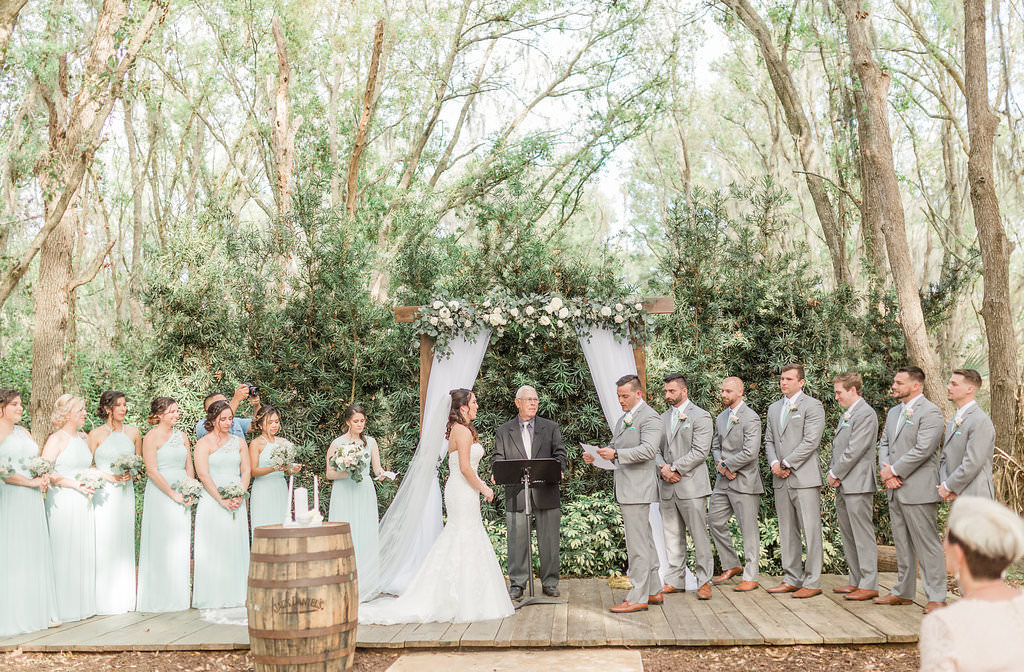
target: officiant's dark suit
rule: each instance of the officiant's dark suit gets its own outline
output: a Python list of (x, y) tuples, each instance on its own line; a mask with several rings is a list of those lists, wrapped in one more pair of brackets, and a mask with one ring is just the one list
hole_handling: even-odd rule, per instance
[[(497, 428), (492, 463), (503, 460), (514, 460), (552, 458), (561, 462), (563, 474), (566, 469), (566, 454), (559, 426), (554, 422), (535, 415), (524, 421), (523, 414), (529, 416), (529, 400), (519, 398), (520, 414)], [(559, 554), (560, 498), (558, 484), (539, 484), (531, 487), (531, 506), (536, 522), (541, 578), (544, 594), (557, 596), (560, 565)], [(530, 548), (529, 529), (525, 508), (525, 494), (522, 486), (505, 486), (505, 502), (507, 526), (508, 567), (512, 597), (520, 597), (530, 572)], [(526, 388), (535, 398), (536, 392), (531, 388)], [(534, 400), (532, 408), (537, 408)]]

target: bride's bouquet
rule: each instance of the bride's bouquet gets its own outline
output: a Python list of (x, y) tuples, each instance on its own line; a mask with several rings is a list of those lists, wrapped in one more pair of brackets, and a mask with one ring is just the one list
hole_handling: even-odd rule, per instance
[[(145, 471), (145, 467), (144, 460), (139, 456), (132, 453), (125, 453), (114, 459), (111, 464), (111, 471), (114, 476), (122, 476), (128, 473), (133, 480), (143, 475)], [(121, 486), (126, 486), (129, 481), (124, 481)]]
[(9, 458), (0, 458), (0, 480), (5, 480), (15, 474), (15, 471)]
[(282, 440), (279, 441), (271, 451), (269, 461), (272, 468), (285, 472), (290, 471), (297, 458), (297, 449), (292, 443)]
[(367, 453), (366, 455), (364, 444), (360, 443), (346, 442), (339, 445), (335, 454), (332, 460), (332, 468), (338, 471), (348, 473), (353, 482), (361, 482), (363, 477), (363, 472), (367, 464)]
[(181, 494), (185, 498), (185, 507), (190, 507), (193, 503), (197, 502), (202, 493), (204, 488), (201, 482), (193, 478), (186, 477), (172, 484), (173, 490)]
[[(248, 499), (249, 495), (248, 491), (239, 483), (232, 483), (218, 488), (218, 492), (223, 499), (233, 499), (237, 498)], [(232, 512), (232, 518), (235, 519), (237, 510)]]
[(31, 478), (37, 478), (44, 475), (55, 473), (55, 467), (54, 462), (40, 456), (24, 459), (22, 463), (24, 468), (29, 472)]
[(83, 472), (78, 474), (76, 478), (83, 487), (92, 489), (94, 493), (87, 496), (92, 501), (93, 494), (104, 487), (108, 482), (100, 471), (94, 468), (90, 468)]

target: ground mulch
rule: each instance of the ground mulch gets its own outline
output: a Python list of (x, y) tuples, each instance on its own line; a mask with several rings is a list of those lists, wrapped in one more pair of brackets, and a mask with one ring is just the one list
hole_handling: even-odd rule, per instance
[[(16, 652), (0, 653), (0, 669), (4, 672), (101, 672), (116, 671), (149, 672), (238, 672), (254, 670), (251, 654), (247, 651), (192, 651), (97, 653), (24, 653)], [(384, 672), (398, 656), (400, 652), (369, 651), (357, 650), (352, 671), (357, 672)]]
[(884, 645), (815, 645), (724, 647), (666, 647), (641, 649), (644, 672), (680, 672), (684, 670), (698, 670), (702, 672), (779, 672), (797, 670), (805, 672), (854, 671), (919, 672), (919, 657), (916, 644), (888, 644)]

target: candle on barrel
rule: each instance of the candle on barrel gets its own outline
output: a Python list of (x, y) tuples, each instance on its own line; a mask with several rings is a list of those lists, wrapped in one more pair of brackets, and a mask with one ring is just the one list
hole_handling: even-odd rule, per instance
[(318, 478), (314, 473), (314, 514), (320, 514), (319, 499), (319, 493)]
[(294, 490), (295, 506), (295, 517), (297, 522), (303, 523), (308, 522), (309, 516), (309, 506), (308, 491), (306, 488), (298, 487)]
[(293, 492), (294, 480), (294, 475), (290, 475), (289, 477), (288, 496), (286, 502), (285, 523), (294, 522), (294, 517), (292, 513)]

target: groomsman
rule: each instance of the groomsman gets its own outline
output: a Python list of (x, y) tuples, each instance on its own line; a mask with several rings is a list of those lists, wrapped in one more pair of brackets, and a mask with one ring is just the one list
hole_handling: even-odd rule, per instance
[(944, 418), (936, 405), (922, 395), (925, 373), (916, 365), (900, 368), (894, 377), (892, 385), (893, 396), (902, 402), (889, 410), (879, 444), (878, 458), (881, 469), (880, 476), (886, 488), (897, 559), (898, 580), (888, 595), (874, 598), (876, 604), (897, 605), (910, 604), (916, 595), (916, 568), (919, 564), (927, 600), (925, 614), (945, 606), (946, 584), (945, 560), (937, 526), (937, 504), (940, 500), (937, 488), (939, 484), (939, 455), (943, 433)]
[(861, 601), (877, 597), (877, 549), (873, 519), (873, 496), (876, 488), (875, 471), (875, 448), (878, 435), (878, 418), (873, 408), (861, 397), (862, 377), (856, 373), (843, 373), (833, 379), (835, 399), (844, 411), (834, 434), (832, 458), (827, 478), (828, 484), (836, 490), (835, 506), (844, 550), (849, 570), (849, 585), (834, 588), (833, 592), (843, 594), (846, 600)]
[[(758, 517), (760, 497), (764, 492), (758, 461), (762, 431), (759, 415), (743, 401), (744, 385), (739, 377), (728, 377), (721, 383), (721, 400), (725, 408), (716, 418), (716, 431), (712, 443), (712, 453), (718, 474), (709, 505), (709, 526), (723, 569), (723, 573), (712, 580), (713, 584), (720, 584), (742, 572), (742, 580), (734, 587), (734, 591), (745, 592), (758, 588), (760, 548)], [(744, 563), (742, 567), (734, 549), (729, 520), (734, 514), (742, 536)]]
[[(518, 410), (517, 416), (497, 428), (495, 435), (495, 443), (492, 464), (496, 461), (551, 458), (559, 460), (563, 473), (566, 468), (566, 453), (558, 424), (537, 415), (539, 404), (538, 392), (532, 386), (524, 385), (517, 390), (515, 404)], [(544, 594), (553, 597), (559, 596), (558, 584), (560, 571), (560, 501), (558, 484), (538, 484), (531, 486), (531, 507), (536, 523), (542, 589)], [(525, 494), (522, 486), (505, 486), (505, 504), (507, 528), (507, 551), (510, 586), (509, 592), (513, 600), (521, 598), (531, 571), (530, 529), (525, 510)]]
[[(767, 590), (772, 593), (792, 593), (794, 598), (808, 598), (821, 594), (820, 580), (823, 564), (820, 491), (822, 481), (819, 460), (819, 449), (825, 423), (825, 414), (821, 402), (803, 393), (802, 389), (805, 383), (803, 365), (791, 363), (783, 367), (780, 376), (780, 388), (784, 396), (769, 407), (765, 435), (766, 454), (772, 473), (784, 573), (784, 582)], [(801, 535), (806, 546), (806, 562), (804, 562)]]
[[(615, 462), (614, 481), (615, 497), (620, 506), (624, 524), (628, 561), (628, 576), (633, 586), (622, 603), (609, 609), (616, 613), (626, 613), (646, 610), (649, 604), (663, 604), (658, 557), (649, 518), (650, 504), (658, 500), (657, 470), (654, 463), (663, 435), (661, 416), (643, 401), (641, 382), (636, 375), (627, 375), (617, 381), (617, 397), (624, 414), (615, 425), (610, 445), (597, 451), (601, 458)], [(584, 453), (584, 462), (593, 463), (594, 457)]]
[(665, 547), (669, 568), (662, 591), (666, 594), (685, 590), (685, 574), (687, 554), (686, 534), (688, 530), (695, 549), (695, 572), (698, 588), (697, 599), (706, 600), (712, 597), (710, 580), (713, 569), (713, 554), (707, 526), (708, 504), (711, 488), (706, 462), (714, 433), (713, 422), (709, 413), (689, 400), (687, 383), (683, 374), (673, 373), (665, 377), (664, 397), (670, 408), (662, 415), (664, 433), (656, 463), (659, 471), (660, 508), (664, 529)]
[(992, 468), (995, 438), (994, 426), (990, 418), (976, 403), (975, 396), (982, 383), (981, 375), (974, 369), (958, 369), (953, 372), (947, 387), (948, 398), (958, 407), (952, 420), (947, 425), (940, 462), (940, 483), (937, 490), (943, 500), (950, 502), (962, 495), (970, 495), (994, 498)]

